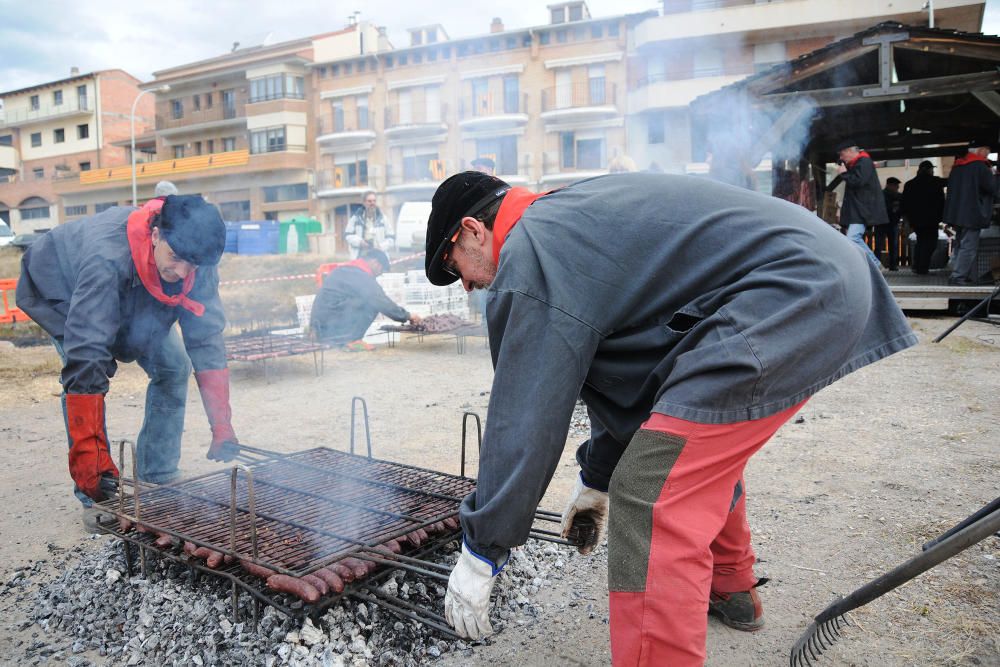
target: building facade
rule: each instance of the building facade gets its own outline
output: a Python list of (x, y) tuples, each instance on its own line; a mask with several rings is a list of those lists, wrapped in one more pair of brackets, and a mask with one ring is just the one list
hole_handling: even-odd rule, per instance
[[(645, 20), (635, 28), (628, 65), (629, 75), (627, 100), (629, 152), (641, 168), (653, 167), (676, 173), (708, 171), (704, 163), (706, 146), (692, 146), (688, 109), (690, 101), (781, 62), (785, 62), (884, 21), (896, 21), (912, 25), (928, 25), (930, 17), (923, 0), (707, 0), (663, 0), (663, 15)], [(985, 0), (934, 0), (935, 26), (977, 32), (982, 24)], [(767, 174), (770, 165), (760, 167)]]
[[(44, 231), (64, 221), (93, 211), (93, 206), (84, 210), (73, 203), (66, 205), (59, 196), (61, 186), (79, 181), (80, 175), (125, 164), (128, 155), (119, 142), (129, 137), (131, 107), (139, 91), (139, 80), (121, 70), (108, 70), (82, 74), (74, 73), (68, 78), (1, 94), (3, 111), (0, 115), (0, 219), (9, 225), (16, 234)], [(136, 110), (137, 131), (144, 131), (153, 124), (153, 99), (142, 99)]]

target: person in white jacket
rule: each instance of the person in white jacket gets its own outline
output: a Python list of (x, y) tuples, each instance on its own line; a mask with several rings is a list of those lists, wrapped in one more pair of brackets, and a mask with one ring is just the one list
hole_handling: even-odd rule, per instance
[(384, 215), (376, 203), (376, 192), (367, 190), (362, 198), (363, 208), (357, 210), (350, 218), (345, 229), (345, 239), (349, 246), (352, 259), (357, 259), (362, 251), (372, 249), (386, 252), (394, 246), (394, 234)]

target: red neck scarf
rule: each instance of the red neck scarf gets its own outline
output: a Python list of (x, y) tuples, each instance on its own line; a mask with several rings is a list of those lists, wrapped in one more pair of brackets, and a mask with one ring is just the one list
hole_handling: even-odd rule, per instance
[(127, 225), (127, 236), (133, 261), (141, 282), (148, 292), (158, 301), (172, 307), (181, 306), (200, 318), (205, 310), (204, 305), (191, 299), (187, 295), (193, 288), (196, 270), (192, 270), (183, 280), (181, 293), (172, 296), (165, 294), (155, 262), (151, 237), (150, 219), (162, 208), (163, 200), (158, 198), (150, 201), (129, 215)]
[(347, 267), (349, 266), (358, 268), (362, 270), (368, 274), (374, 277), (374, 273), (368, 264), (367, 261), (361, 258), (360, 258), (344, 263), (339, 266), (343, 267)]
[(965, 155), (954, 160), (954, 166), (961, 166), (979, 161), (988, 162), (987, 158), (976, 153), (968, 153)]
[(872, 158), (867, 152), (862, 150), (858, 154), (851, 162), (847, 164), (847, 168), (853, 168), (854, 166), (861, 158), (866, 157), (870, 159)]
[(526, 209), (537, 199), (550, 193), (535, 193), (525, 188), (515, 186), (506, 193), (496, 216), (493, 227), (492, 246), (492, 253), (494, 264), (498, 264), (500, 251), (510, 231), (520, 219)]

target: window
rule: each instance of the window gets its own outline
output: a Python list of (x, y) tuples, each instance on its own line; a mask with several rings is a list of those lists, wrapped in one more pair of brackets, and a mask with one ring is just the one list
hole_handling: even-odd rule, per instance
[(54, 130), (53, 131), (53, 139), (54, 143), (65, 143), (65, 128), (59, 128)]
[(32, 95), (29, 100), (30, 110), (35, 111), (39, 110), (40, 106), (39, 95)]
[(262, 188), (264, 196), (265, 203), (270, 203), (286, 201), (296, 201), (308, 199), (308, 187), (306, 183), (291, 184), (275, 186), (266, 186)]
[(180, 159), (184, 158), (185, 150), (183, 145), (174, 145), (173, 148), (173, 155), (174, 159)]
[(206, 141), (207, 147), (207, 153), (212, 154), (215, 152), (214, 147), (215, 149), (215, 144), (214, 139), (210, 139)]
[(578, 21), (582, 20), (583, 16), (582, 11), (582, 4), (576, 4), (569, 7), (569, 21)]
[(32, 147), (37, 147), (41, 146), (42, 142), (41, 137), (41, 132), (32, 133), (30, 138), (30, 142)]
[(606, 103), (606, 87), (605, 70), (604, 65), (591, 65), (588, 69), (589, 95), (590, 105), (602, 105)]
[(763, 43), (754, 45), (754, 72), (756, 73), (764, 70), (778, 63), (783, 62), (787, 59), (786, 52), (786, 47), (784, 42), (774, 42), (770, 43)]
[(723, 75), (723, 61), (721, 49), (706, 48), (704, 49), (697, 49), (694, 54), (694, 78), (718, 76)]
[(435, 180), (432, 171), (432, 165), (438, 162), (437, 146), (415, 146), (403, 149), (403, 175), (404, 181)]
[(444, 59), (449, 59), (451, 56), (451, 46), (445, 46), (441, 48), (441, 57)]
[(319, 78), (326, 78), (327, 74), (327, 68), (324, 66), (322, 66), (318, 68), (318, 72)]
[(595, 25), (591, 27), (591, 39), (601, 39), (603, 36), (603, 27), (600, 25)]
[(39, 197), (30, 197), (23, 202), (19, 209), (20, 216), (22, 220), (39, 219), (50, 218), (50, 208), (48, 203), (43, 199)]
[(222, 102), (224, 109), (224, 118), (229, 119), (236, 117), (235, 98), (235, 92), (232, 90), (222, 91)]
[(548, 32), (540, 32), (539, 35), (539, 43), (542, 45), (546, 45), (550, 43), (551, 34)]
[(608, 37), (618, 37), (619, 33), (619, 26), (616, 22), (608, 26)]
[(442, 109), (440, 91), (440, 86), (429, 86), (424, 89), (425, 103), (425, 122), (432, 123), (440, 122)]
[(476, 157), (487, 157), (493, 160), (495, 164), (495, 170), (497, 174), (511, 175), (518, 173), (517, 164), (517, 138), (513, 136), (504, 136), (496, 138), (476, 141)]
[(480, 116), (492, 113), (488, 88), (488, 78), (478, 78), (471, 80), (473, 107), (474, 115)]
[[(422, 59), (423, 57), (422, 53), (417, 52), (413, 54), (413, 63), (418, 64), (422, 63)], [(359, 63), (359, 67), (358, 69), (360, 73), (362, 63)]]
[(171, 111), (173, 119), (182, 119), (184, 114), (183, 109), (183, 104), (182, 100), (175, 99), (171, 101)]
[(568, 34), (566, 30), (557, 30), (556, 33), (556, 39), (558, 43), (566, 43)]
[(207, 109), (211, 109), (213, 106), (213, 93), (204, 93), (204, 107)]
[(287, 149), (285, 138), (285, 126), (273, 128), (251, 132), (250, 136), (251, 142), (250, 152), (253, 154), (258, 154), (270, 152), (283, 151)]
[(193, 152), (196, 156), (202, 154), (202, 141), (194, 141), (193, 144)]
[(344, 104), (342, 99), (336, 99), (331, 102), (331, 104), (333, 123), (333, 132), (341, 132), (345, 131), (345, 127)]
[(37, 180), (44, 179), (44, 168), (33, 168), (32, 173), (33, 171), (33, 177)]
[(13, 146), (13, 135), (2, 135), (0, 138), (0, 146)]
[(407, 54), (401, 54), (398, 59), (398, 63), (400, 66), (404, 66), (408, 64)]
[(366, 62), (364, 61), (359, 61), (357, 64), (357, 72), (360, 73), (364, 72), (366, 69)]
[(584, 27), (576, 27), (573, 32), (573, 37), (574, 41), (584, 41), (586, 38), (586, 31)]
[(76, 89), (78, 100), (78, 106), (80, 110), (88, 110), (87, 97), (87, 85), (79, 85)]
[(304, 99), (304, 77), (290, 74), (276, 74), (264, 77), (252, 79), (250, 83), (250, 101), (252, 103), (283, 98)]
[(106, 202), (102, 203), (95, 204), (95, 213), (100, 213), (105, 211), (116, 206), (118, 204), (115, 202)]
[(559, 7), (557, 8), (551, 9), (550, 20), (551, 24), (556, 24), (565, 22), (565, 7)]
[[(339, 74), (339, 65), (335, 64), (331, 66), (331, 76), (338, 76)], [(391, 67), (391, 58), (389, 58), (390, 63), (389, 64)]]
[(497, 39), (491, 39), (489, 42), (489, 49), (492, 53), (500, 50), (500, 41)]
[(88, 209), (87, 205), (76, 205), (72, 206), (66, 206), (64, 210), (66, 216), (75, 216), (86, 215)]
[(504, 76), (503, 81), (504, 107), (504, 113), (518, 113), (520, 109), (519, 81), (517, 76)]
[(427, 52), (427, 57), (429, 62), (434, 62), (438, 59), (438, 54), (437, 50), (432, 49)]
[(91, 168), (91, 162), (89, 161), (83, 161), (79, 163), (79, 169), (81, 172), (85, 171), (89, 171)]
[(235, 137), (228, 137), (222, 139), (222, 147), (224, 152), (236, 151), (236, 141)]
[(89, 138), (89, 124), (81, 124), (77, 126), (77, 135), (78, 139), (85, 139)]
[(360, 187), (368, 185), (368, 170), (367, 157), (365, 153), (350, 153), (346, 154), (338, 154), (335, 159), (334, 182), (334, 187)]
[(391, 69), (393, 66), (393, 57), (391, 56), (386, 56), (384, 61), (384, 65), (385, 69)]
[(358, 130), (365, 130), (369, 129), (370, 123), (370, 115), (367, 95), (357, 96), (356, 101), (358, 121)]
[(63, 104), (63, 90), (57, 90), (53, 92), (53, 106), (59, 106)]
[(646, 83), (652, 83), (660, 82), (667, 79), (665, 58), (657, 54), (648, 59), (646, 65), (647, 69)]
[[(345, 63), (343, 66), (343, 72), (345, 76), (348, 75), (352, 74), (353, 70), (353, 64), (351, 63)], [(400, 62), (402, 63), (400, 64), (406, 64), (404, 63)], [(402, 61), (402, 56), (401, 59)]]
[(647, 142), (650, 144), (662, 144), (665, 140), (665, 120), (662, 114), (656, 113), (652, 113), (647, 118)]
[(243, 200), (239, 201), (218, 203), (218, 207), (222, 218), (226, 221), (244, 221), (250, 219), (250, 204), (249, 200)]
[(413, 123), (412, 109), (413, 111), (411, 91), (407, 89), (399, 90), (397, 97), (397, 117), (399, 126)]
[(562, 158), (561, 162), (562, 168), (589, 169), (605, 169), (605, 141), (603, 135), (584, 133), (562, 132), (561, 137)]
[(201, 100), (200, 95), (196, 94), (192, 98), (192, 106), (194, 111), (200, 111), (201, 105)]
[(506, 38), (505, 43), (505, 49), (512, 50), (517, 48), (517, 41), (515, 37), (511, 36)]

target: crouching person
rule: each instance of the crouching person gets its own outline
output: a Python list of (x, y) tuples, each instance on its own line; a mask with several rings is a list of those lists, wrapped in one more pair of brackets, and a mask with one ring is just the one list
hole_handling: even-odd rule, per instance
[(51, 336), (62, 360), (63, 410), (69, 442), (69, 467), (77, 497), (86, 508), (115, 494), (120, 474), (111, 456), (105, 422), (105, 397), (119, 362), (137, 362), (149, 377), (143, 423), (137, 439), (137, 473), (140, 480), (164, 484), (177, 478), (188, 382), (193, 367), (213, 435), (207, 458), (225, 462), (236, 456), (238, 442), (231, 424), (228, 373), (222, 334), (226, 322), (218, 293), (217, 265), (225, 244), (225, 227), (216, 208), (197, 196), (172, 195), (152, 200), (140, 208), (114, 207), (97, 215), (62, 225), (42, 237), (25, 253), (16, 293), (18, 305)]

